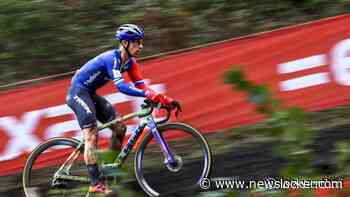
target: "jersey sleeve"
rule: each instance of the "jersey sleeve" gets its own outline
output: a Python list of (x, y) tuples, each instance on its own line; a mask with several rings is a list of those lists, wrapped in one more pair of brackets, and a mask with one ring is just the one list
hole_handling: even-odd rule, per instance
[(135, 61), (137, 60), (133, 59), (133, 62), (129, 70), (128, 69), (128, 74), (135, 87), (139, 88), (144, 90), (148, 88), (147, 87), (144, 81), (140, 71), (139, 68), (139, 64)]
[(119, 69), (119, 64), (116, 58), (113, 58), (113, 64), (107, 64), (107, 71), (109, 76), (112, 80), (114, 84), (120, 92), (121, 92), (128, 95), (133, 96), (145, 97), (145, 91), (140, 89), (135, 88), (126, 83)]
[(124, 81), (123, 77), (120, 71), (119, 70), (119, 64), (116, 58), (112, 58), (114, 59), (111, 61), (107, 61), (103, 62), (105, 63), (107, 68), (107, 72), (109, 76), (109, 77), (113, 82), (115, 85), (119, 83)]

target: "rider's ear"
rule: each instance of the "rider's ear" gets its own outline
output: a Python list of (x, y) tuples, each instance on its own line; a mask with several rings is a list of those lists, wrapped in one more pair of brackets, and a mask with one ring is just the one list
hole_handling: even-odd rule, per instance
[(121, 43), (122, 46), (127, 47), (127, 41), (126, 40), (122, 40)]

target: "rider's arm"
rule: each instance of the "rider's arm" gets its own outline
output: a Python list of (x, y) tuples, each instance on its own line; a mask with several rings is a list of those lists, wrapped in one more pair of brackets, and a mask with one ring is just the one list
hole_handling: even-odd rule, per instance
[(146, 97), (145, 91), (137, 88), (135, 88), (131, 86), (127, 83), (123, 81), (118, 81), (120, 82), (116, 83), (115, 84), (119, 91), (128, 95), (133, 96)]
[(159, 102), (163, 104), (170, 105), (173, 101), (173, 99), (164, 95), (158, 93), (154, 91), (145, 84), (142, 77), (138, 67), (140, 67), (139, 66), (134, 58), (133, 61), (133, 62), (129, 70), (128, 69), (128, 74), (130, 78), (133, 82), (135, 86), (136, 87), (145, 91), (147, 95), (147, 97), (151, 99), (152, 101)]
[(156, 96), (156, 98), (154, 99), (151, 98), (151, 100), (157, 100), (155, 101), (158, 102), (163, 103), (161, 104), (171, 105), (173, 109), (177, 109), (176, 114), (177, 117), (178, 111), (181, 111), (181, 107), (179, 102), (174, 100), (171, 98), (157, 93), (151, 89), (145, 84), (138, 67), (140, 67), (139, 66), (134, 58), (130, 69), (128, 70), (128, 74), (130, 78), (133, 82), (135, 87), (136, 87), (145, 91), (147, 91), (147, 94), (152, 94), (151, 97), (154, 96)]
[(127, 83), (125, 82), (123, 77), (121, 73), (117, 67), (115, 65), (112, 66), (108, 68), (108, 73), (113, 81), (113, 82), (120, 92), (121, 92), (128, 95), (133, 96), (145, 97), (146, 96), (145, 91), (131, 86)]
[(142, 76), (140, 71), (139, 68), (139, 64), (135, 61), (137, 60), (133, 59), (133, 62), (130, 69), (128, 70), (128, 74), (131, 80), (136, 88), (141, 89), (147, 91), (145, 90), (150, 90), (150, 89), (145, 83)]

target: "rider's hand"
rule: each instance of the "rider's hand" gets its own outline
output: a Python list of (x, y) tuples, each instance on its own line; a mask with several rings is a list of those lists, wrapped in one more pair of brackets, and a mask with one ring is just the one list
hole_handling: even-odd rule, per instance
[(159, 94), (154, 91), (150, 89), (146, 90), (145, 94), (148, 99), (149, 99), (154, 103), (159, 103), (160, 101), (160, 94)]
[(157, 103), (161, 103), (163, 106), (168, 107), (172, 110), (175, 110), (175, 114), (177, 118), (180, 111), (181, 112), (182, 112), (182, 108), (181, 107), (180, 102), (177, 101), (173, 99), (162, 94), (157, 93), (154, 91), (150, 89), (149, 89), (144, 93), (146, 93), (146, 97), (152, 101), (152, 102)]
[(159, 101), (162, 105), (166, 107), (170, 107), (171, 109), (171, 103), (173, 100), (173, 99), (164, 95), (160, 94), (159, 95)]
[(175, 114), (177, 118), (178, 116), (179, 112), (182, 112), (182, 108), (181, 107), (180, 102), (178, 102), (178, 101), (164, 95), (160, 95), (160, 102), (163, 106), (168, 107), (172, 110), (175, 110)]

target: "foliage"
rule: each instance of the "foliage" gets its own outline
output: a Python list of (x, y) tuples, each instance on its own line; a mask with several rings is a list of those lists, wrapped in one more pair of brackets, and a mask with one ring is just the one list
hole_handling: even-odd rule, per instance
[[(239, 89), (239, 90), (247, 92), (248, 96), (248, 101), (256, 105), (257, 107), (257, 112), (264, 114), (269, 117), (265, 123), (268, 127), (261, 131), (270, 136), (277, 137), (284, 142), (290, 142), (294, 145), (298, 145), (301, 150), (303, 149), (305, 145), (309, 143), (313, 135), (313, 131), (306, 127), (305, 120), (305, 115), (302, 109), (295, 107), (290, 107), (288, 108), (284, 106), (281, 101), (277, 99), (273, 99), (270, 91), (267, 86), (263, 85), (258, 85), (254, 84), (254, 82), (247, 80), (240, 68), (240, 66), (235, 66), (235, 68), (225, 74), (225, 82), (232, 84), (234, 89)], [(299, 152), (300, 150), (295, 149), (291, 152)]]
[[(283, 157), (288, 161), (279, 173), (281, 177), (288, 179), (299, 178), (303, 177), (305, 179), (322, 179), (322, 176), (319, 171), (312, 164), (312, 152), (307, 149), (306, 145), (311, 144), (311, 140), (314, 139), (315, 131), (307, 126), (306, 121), (306, 117), (302, 109), (295, 107), (285, 107), (281, 101), (272, 98), (271, 93), (267, 87), (263, 85), (257, 85), (247, 79), (242, 71), (241, 66), (234, 66), (233, 69), (225, 74), (225, 82), (233, 85), (233, 88), (248, 93), (248, 101), (258, 106), (257, 107), (257, 112), (264, 114), (268, 117), (262, 124), (266, 124), (256, 132), (258, 132), (275, 139), (281, 142), (275, 152), (278, 156)], [(349, 150), (350, 146), (348, 142), (344, 141), (336, 142), (335, 149), (331, 151), (336, 155), (335, 162), (337, 166), (337, 172), (331, 176), (338, 178), (341, 177), (348, 177), (350, 173), (350, 169), (348, 164), (349, 160)], [(348, 196), (350, 191), (346, 189), (332, 191), (332, 194)], [(301, 196), (313, 196), (313, 191), (311, 190), (301, 190)], [(286, 196), (286, 193), (276, 192), (274, 196)], [(272, 194), (265, 192), (266, 196), (272, 196)]]
[(339, 170), (340, 171), (339, 176), (349, 177), (350, 175), (350, 166), (348, 165), (349, 161), (350, 147), (349, 143), (344, 141), (341, 141), (336, 143), (336, 147), (335, 149), (338, 154), (337, 153), (336, 161), (337, 167)]
[(348, 12), (350, 10), (349, 1), (345, 0), (288, 0), (284, 1), (274, 0), (267, 0), (263, 2), (256, 0), (238, 0), (234, 1), (226, 0), (170, 0), (166, 1), (156, 0), (133, 0), (129, 1), (115, 0), (22, 0), (1, 0), (0, 5), (0, 37), (1, 41), (0, 48), (0, 84), (51, 74), (74, 70), (96, 54), (113, 47), (113, 35), (117, 26), (124, 23), (137, 23), (144, 27), (146, 32), (146, 38), (144, 56), (157, 53), (225, 39), (246, 34), (267, 30), (324, 17)]
[(267, 119), (265, 122), (264, 120), (265, 128), (258, 131), (269, 137), (275, 138), (279, 143), (275, 152), (278, 156), (285, 158), (288, 162), (279, 173), (280, 176), (287, 179), (305, 177), (318, 177), (317, 170), (312, 165), (312, 157), (311, 152), (306, 149), (306, 145), (310, 144), (315, 134), (314, 130), (310, 129), (306, 124), (306, 117), (302, 109), (295, 107), (287, 107), (279, 100), (273, 98), (267, 86), (254, 84), (254, 82), (247, 80), (239, 66), (235, 66), (234, 68), (225, 74), (225, 82), (233, 85), (233, 88), (236, 88), (247, 93), (249, 101), (257, 105), (257, 112), (267, 115)]

